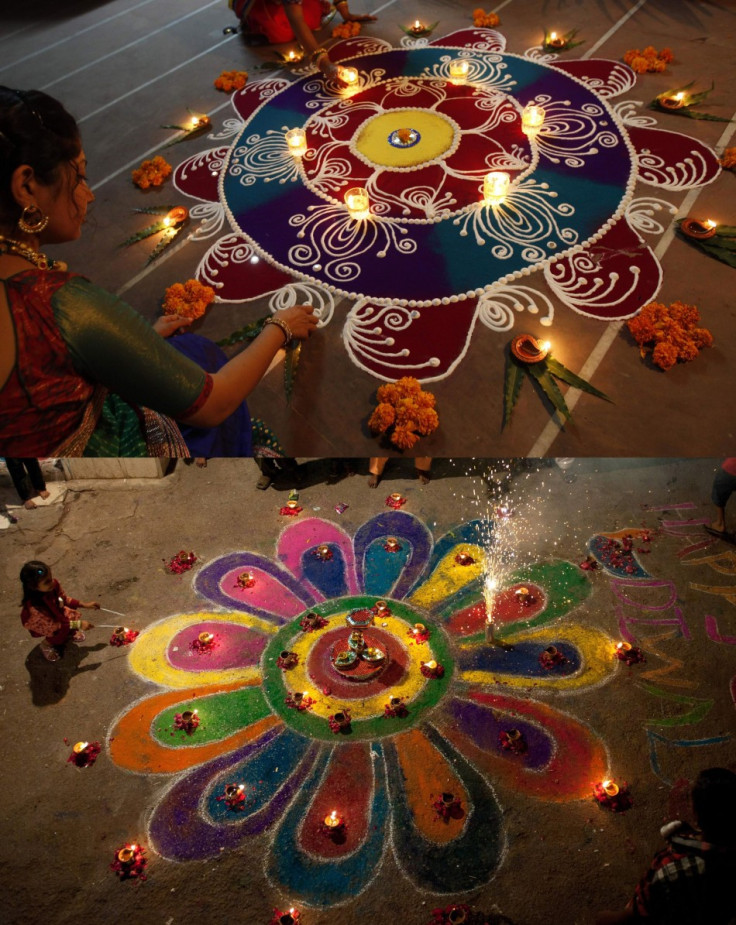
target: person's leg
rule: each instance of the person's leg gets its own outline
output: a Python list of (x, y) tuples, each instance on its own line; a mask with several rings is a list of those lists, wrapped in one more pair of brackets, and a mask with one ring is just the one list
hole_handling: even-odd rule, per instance
[(22, 460), (33, 488), (40, 497), (46, 499), (49, 495), (39, 462), (37, 458), (28, 458)]
[(415, 474), (421, 484), (425, 485), (429, 483), (431, 479), (431, 469), (432, 457), (417, 457), (415, 460)]
[(31, 485), (25, 467), (23, 459), (9, 458), (5, 457), (5, 461), (14, 486), (20, 500), (24, 506), (30, 509), (35, 508), (35, 505), (31, 499), (33, 494)]
[(716, 516), (714, 520), (711, 524), (711, 529), (717, 532), (726, 532), (726, 527), (725, 510), (726, 504), (731, 495), (736, 489), (736, 477), (719, 467), (714, 478), (712, 488), (711, 499), (716, 509)]
[(371, 457), (369, 460), (369, 479), (368, 484), (370, 488), (376, 488), (380, 481), (384, 471), (388, 458), (389, 457)]

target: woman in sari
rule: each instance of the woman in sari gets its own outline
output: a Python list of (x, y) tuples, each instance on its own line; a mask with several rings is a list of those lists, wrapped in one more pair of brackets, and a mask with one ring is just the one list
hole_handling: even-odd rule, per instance
[(210, 374), (163, 339), (186, 320), (161, 319), (154, 328), (124, 302), (49, 259), (40, 248), (77, 239), (93, 196), (85, 178), (86, 162), (77, 125), (59, 102), (39, 91), (18, 91), (0, 86), (0, 454), (13, 457), (189, 455), (174, 419), (196, 428), (215, 428), (233, 414), (260, 380), (278, 351), (292, 339), (307, 340), (317, 323), (311, 306), (300, 305), (274, 313), (249, 347)]
[[(239, 17), (246, 32), (264, 37), (269, 44), (278, 44), (296, 40), (301, 46), (311, 63), (317, 66), (326, 78), (338, 79), (338, 68), (330, 60), (328, 51), (319, 44), (313, 33), (320, 27), (322, 20), (331, 10), (332, 4), (323, 0), (230, 0), (230, 5)], [(347, 0), (339, 0), (333, 5), (344, 22), (373, 22), (377, 17), (367, 14), (352, 14)]]

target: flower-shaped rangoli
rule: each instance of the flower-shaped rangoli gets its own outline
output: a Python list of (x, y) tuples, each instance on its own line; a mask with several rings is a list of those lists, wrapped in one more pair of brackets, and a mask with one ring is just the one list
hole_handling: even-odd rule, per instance
[[(231, 230), (217, 240), (198, 267), (198, 279), (214, 287), (221, 301), (241, 301), (272, 293), (272, 308), (309, 300), (318, 308), (323, 325), (330, 320), (337, 296), (354, 301), (344, 325), (344, 342), (354, 362), (374, 375), (388, 380), (409, 374), (425, 381), (445, 378), (463, 358), (476, 320), (497, 331), (510, 331), (519, 312), (540, 313), (541, 324), (552, 324), (553, 305), (541, 286), (525, 285), (537, 273), (561, 303), (584, 315), (606, 321), (631, 317), (657, 294), (662, 279), (659, 262), (640, 234), (664, 231), (653, 214), (670, 204), (650, 197), (634, 198), (638, 182), (674, 192), (709, 183), (721, 172), (713, 150), (686, 135), (652, 128), (656, 120), (638, 115), (630, 100), (611, 106), (610, 99), (633, 88), (636, 77), (627, 65), (602, 59), (563, 61), (532, 48), (525, 57), (505, 52), (505, 38), (495, 30), (472, 27), (418, 47), (391, 48), (387, 43), (359, 37), (340, 42), (331, 54), (359, 70), (358, 86), (346, 92), (310, 72), (296, 81), (269, 79), (251, 84), (232, 97), (237, 116), (226, 128), (233, 142), (188, 159), (174, 173), (179, 190), (201, 201), (191, 216), (206, 218), (199, 235), (221, 232), (226, 218)], [(483, 200), (483, 178), (490, 171), (506, 172), (512, 184), (501, 203)], [(350, 216), (343, 195), (356, 186), (368, 191), (371, 217), (359, 221)], [(545, 111), (541, 129), (528, 135), (522, 129), (522, 110), (531, 103)], [(284, 132), (293, 127), (305, 130), (307, 151), (302, 158), (290, 155)], [(452, 80), (449, 67), (458, 56), (468, 63), (467, 78)]]
[[(352, 899), (377, 875), (385, 850), (391, 850), (402, 872), (421, 890), (453, 895), (488, 883), (503, 859), (505, 839), (501, 808), (491, 782), (543, 801), (589, 799), (591, 783), (606, 775), (606, 747), (585, 724), (557, 708), (528, 697), (528, 689), (574, 691), (603, 682), (616, 670), (612, 640), (597, 629), (560, 620), (590, 594), (582, 571), (566, 562), (542, 563), (518, 571), (497, 594), (493, 610), (498, 636), (512, 646), (488, 646), (484, 636), (486, 612), (482, 597), (482, 535), (488, 535), (488, 523), (468, 522), (434, 542), (426, 526), (409, 513), (391, 510), (366, 522), (351, 539), (338, 525), (316, 518), (290, 523), (279, 536), (275, 560), (250, 552), (231, 553), (207, 565), (195, 576), (194, 589), (222, 610), (171, 616), (147, 628), (131, 651), (130, 664), (142, 677), (168, 688), (132, 705), (110, 733), (109, 750), (116, 764), (139, 773), (179, 775), (152, 810), (148, 841), (158, 854), (176, 861), (208, 858), (269, 830), (272, 836), (265, 870), (294, 899), (325, 907)], [(336, 666), (358, 622), (368, 654), (355, 671)], [(192, 736), (171, 734), (175, 714), (197, 709), (200, 724)], [(519, 730), (528, 747), (521, 755), (500, 744), (508, 729)], [(234, 812), (221, 797), (227, 784), (242, 785), (245, 798)], [(339, 838), (328, 837), (322, 821), (335, 810), (344, 821)], [(191, 648), (201, 632), (213, 633), (218, 644), (205, 654)], [(544, 669), (539, 657), (550, 645), (563, 655), (560, 664)], [(452, 794), (453, 812), (442, 815), (435, 808), (442, 794)], [(444, 666), (440, 677), (421, 671), (430, 660)], [(339, 712), (351, 718), (342, 729), (329, 721)], [(307, 709), (295, 708), (294, 691), (308, 697)], [(255, 580), (247, 589), (237, 579), (245, 568)], [(387, 537), (399, 539), (400, 551), (387, 550)], [(514, 592), (523, 584), (525, 600)]]

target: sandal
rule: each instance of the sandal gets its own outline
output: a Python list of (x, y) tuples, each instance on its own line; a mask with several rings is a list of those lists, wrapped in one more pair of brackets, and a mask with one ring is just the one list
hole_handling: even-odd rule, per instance
[(45, 659), (50, 662), (55, 662), (59, 660), (60, 656), (55, 647), (51, 646), (47, 646), (42, 644), (40, 647), (42, 653)]
[(85, 633), (81, 630), (76, 630), (72, 636), (72, 639), (77, 642), (81, 642), (85, 641), (86, 637)]

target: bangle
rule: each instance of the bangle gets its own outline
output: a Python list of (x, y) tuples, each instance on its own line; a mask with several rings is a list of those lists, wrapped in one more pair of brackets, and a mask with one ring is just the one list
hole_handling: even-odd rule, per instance
[(284, 346), (292, 340), (293, 335), (287, 323), (282, 319), (274, 317), (269, 317), (264, 324), (264, 327), (270, 324), (275, 325), (280, 328), (284, 336)]
[(319, 47), (313, 51), (310, 56), (310, 61), (313, 65), (320, 56), (328, 55), (328, 51), (323, 47)]
[(72, 629), (76, 630), (81, 628), (81, 620), (73, 620), (69, 622), (70, 629)]
[(344, 5), (348, 5), (348, 0), (337, 0), (335, 1), (334, 5), (337, 10), (339, 7)]

